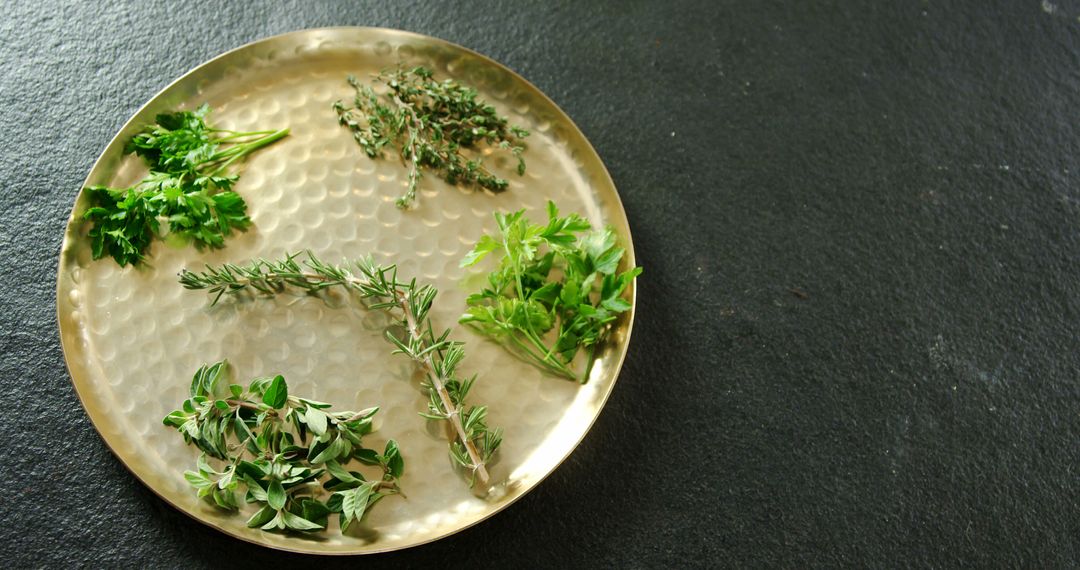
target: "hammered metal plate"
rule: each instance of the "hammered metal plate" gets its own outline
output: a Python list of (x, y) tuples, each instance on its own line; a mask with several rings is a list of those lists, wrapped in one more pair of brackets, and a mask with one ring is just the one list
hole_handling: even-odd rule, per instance
[[(147, 103), (108, 145), (84, 183), (126, 187), (146, 172), (139, 159), (121, 154), (124, 142), (159, 112), (210, 103), (215, 126), (239, 131), (291, 127), (292, 136), (253, 155), (241, 168), (236, 190), (247, 199), (254, 228), (229, 240), (225, 249), (205, 252), (155, 243), (147, 267), (120, 269), (110, 258), (92, 262), (81, 214), (87, 206), (81, 192), (68, 223), (58, 273), (57, 305), (62, 345), (75, 388), (96, 428), (120, 460), (147, 486), (184, 513), (237, 538), (284, 550), (328, 554), (383, 552), (423, 543), (457, 532), (501, 510), (539, 483), (573, 450), (595, 420), (614, 385), (627, 348), (634, 310), (623, 316), (585, 386), (546, 376), (462, 328), (453, 336), (468, 343), (463, 373), (480, 375), (469, 400), (490, 405), (489, 424), (505, 429), (505, 441), (491, 469), (494, 486), (483, 498), (471, 493), (451, 465), (442, 428), (416, 415), (426, 405), (415, 370), (382, 339), (381, 319), (349, 304), (289, 295), (272, 301), (228, 302), (209, 309), (207, 295), (183, 290), (175, 278), (181, 269), (307, 249), (333, 261), (373, 254), (378, 262), (398, 264), (401, 274), (432, 282), (441, 290), (432, 315), (437, 328), (453, 326), (478, 278), (457, 264), (483, 232), (495, 231), (492, 212), (529, 208), (533, 220), (542, 220), (547, 199), (598, 224), (613, 225), (627, 251), (627, 266), (635, 263), (630, 233), (620, 199), (599, 157), (569, 118), (535, 87), (495, 62), (459, 46), (413, 33), (372, 28), (336, 28), (303, 31), (262, 40), (227, 53), (187, 73)], [(408, 467), (401, 483), (408, 498), (390, 497), (372, 510), (359, 532), (342, 535), (335, 525), (314, 539), (246, 529), (246, 516), (224, 513), (197, 499), (181, 473), (193, 466), (198, 453), (160, 420), (184, 400), (192, 373), (203, 363), (229, 358), (237, 381), (280, 373), (288, 379), (290, 390), (347, 409), (382, 406), (371, 446), (381, 446), (389, 437), (399, 441)], [(510, 190), (498, 195), (465, 191), (428, 176), (423, 180), (418, 209), (404, 213), (393, 204), (405, 186), (405, 168), (395, 159), (369, 160), (337, 121), (330, 104), (351, 97), (346, 74), (362, 77), (399, 64), (425, 66), (474, 86), (510, 120), (531, 130), (525, 177), (518, 177), (504, 157), (490, 161), (510, 182)]]

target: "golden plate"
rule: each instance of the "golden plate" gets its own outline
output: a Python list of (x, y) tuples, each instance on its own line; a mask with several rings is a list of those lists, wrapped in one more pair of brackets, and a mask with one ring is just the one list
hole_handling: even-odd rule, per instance
[[(469, 402), (489, 404), (489, 424), (505, 429), (505, 441), (491, 468), (495, 488), (484, 498), (475, 497), (451, 466), (443, 434), (416, 414), (426, 406), (410, 364), (380, 336), (380, 319), (356, 307), (330, 306), (316, 298), (290, 297), (209, 308), (207, 294), (183, 290), (175, 279), (180, 269), (309, 249), (331, 262), (372, 253), (378, 262), (398, 264), (401, 274), (434, 283), (441, 291), (432, 315), (436, 327), (452, 326), (464, 308), (471, 274), (457, 264), (483, 232), (494, 232), (493, 212), (528, 208), (534, 221), (544, 219), (544, 202), (552, 198), (564, 212), (577, 211), (596, 224), (612, 224), (627, 250), (626, 265), (635, 263), (630, 232), (618, 194), (599, 157), (573, 122), (538, 89), (498, 63), (462, 47), (415, 33), (373, 28), (334, 28), (301, 31), (258, 41), (222, 55), (194, 69), (163, 90), (130, 119), (101, 155), (84, 184), (129, 185), (146, 171), (138, 158), (121, 155), (124, 142), (159, 112), (210, 103), (214, 126), (239, 130), (291, 127), (291, 137), (256, 153), (241, 168), (236, 190), (246, 198), (254, 228), (229, 240), (224, 250), (202, 252), (155, 243), (145, 269), (119, 268), (110, 258), (92, 262), (81, 214), (87, 202), (81, 191), (69, 219), (58, 269), (57, 304), (62, 345), (75, 388), (97, 430), (120, 460), (160, 497), (188, 515), (237, 538), (282, 550), (326, 554), (357, 554), (401, 549), (447, 536), (493, 515), (533, 488), (568, 456), (590, 428), (611, 392), (627, 350), (634, 309), (622, 318), (585, 386), (544, 375), (461, 327), (452, 336), (468, 343), (462, 373), (480, 375)], [(407, 468), (401, 483), (408, 498), (390, 497), (373, 509), (357, 536), (343, 536), (334, 525), (316, 539), (276, 534), (245, 528), (246, 516), (221, 512), (197, 499), (181, 472), (193, 467), (198, 452), (160, 421), (186, 398), (190, 377), (199, 365), (225, 358), (231, 361), (237, 381), (281, 372), (294, 393), (329, 402), (341, 410), (381, 405), (381, 424), (369, 440), (376, 447), (392, 437), (400, 442)], [(440, 76), (471, 83), (511, 121), (531, 130), (525, 176), (518, 177), (504, 158), (491, 161), (511, 183), (508, 191), (497, 195), (464, 191), (427, 175), (417, 209), (404, 213), (393, 204), (405, 186), (405, 170), (397, 159), (369, 160), (337, 121), (331, 103), (351, 98), (346, 74), (365, 75), (399, 64), (429, 66)]]

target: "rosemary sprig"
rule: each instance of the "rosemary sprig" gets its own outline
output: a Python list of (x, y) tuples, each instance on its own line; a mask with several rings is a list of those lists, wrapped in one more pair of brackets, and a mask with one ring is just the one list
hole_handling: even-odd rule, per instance
[[(484, 235), (461, 262), (462, 267), (474, 265), (493, 252), (500, 256), (498, 268), (488, 275), (488, 286), (467, 298), (468, 309), (458, 321), (500, 343), (513, 353), (550, 373), (584, 383), (589, 379), (595, 350), (606, 338), (617, 315), (632, 307), (621, 295), (642, 270), (639, 266), (618, 274), (617, 269), (625, 251), (616, 245), (615, 233), (609, 228), (594, 231), (588, 222), (576, 214), (560, 217), (555, 203), (548, 201), (546, 225), (531, 224), (522, 210), (508, 214), (494, 213), (500, 235)], [(587, 353), (584, 372), (578, 375), (572, 362), (581, 348)], [(545, 343), (544, 336), (551, 330), (557, 331), (553, 344)]]
[(387, 93), (379, 96), (374, 89), (349, 75), (348, 82), (356, 91), (351, 108), (339, 100), (333, 104), (341, 125), (349, 128), (357, 142), (371, 159), (380, 156), (384, 147), (397, 150), (409, 171), (406, 193), (396, 201), (399, 207), (406, 208), (414, 203), (423, 168), (435, 171), (450, 184), (465, 183), (495, 192), (506, 190), (508, 182), (492, 173), (479, 158), (470, 158), (461, 152), (465, 149), (477, 150), (480, 145), (508, 151), (517, 159), (517, 174), (524, 175), (525, 164), (522, 154), (526, 148), (522, 141), (530, 133), (521, 127), (509, 125), (507, 119), (497, 114), (495, 108), (477, 97), (477, 90), (450, 79), (440, 81), (434, 80), (432, 71), (422, 66), (410, 69), (386, 71), (374, 76), (374, 81), (386, 86)]
[[(370, 507), (387, 495), (401, 493), (398, 483), (405, 466), (396, 441), (389, 440), (382, 454), (363, 446), (362, 437), (372, 431), (372, 418), (379, 409), (332, 412), (329, 404), (290, 395), (284, 377), (255, 378), (246, 389), (239, 384), (222, 385), (228, 364), (223, 361), (201, 367), (193, 376), (189, 399), (163, 419), (164, 424), (178, 429), (188, 444), (193, 444), (202, 451), (197, 463), (197, 471), (186, 471), (184, 477), (197, 491), (198, 496), (225, 510), (239, 510), (236, 492), (243, 486), (245, 501), (260, 507), (246, 525), (270, 531), (318, 531), (326, 528), (329, 515), (337, 512), (342, 533), (364, 516)], [(367, 481), (362, 474), (343, 467), (352, 459), (383, 469), (381, 479)], [(206, 457), (221, 461), (222, 468), (213, 468)], [(327, 501), (322, 502), (323, 489), (333, 492)]]
[(246, 213), (246, 203), (232, 188), (239, 176), (228, 174), (228, 168), (241, 158), (286, 136), (289, 130), (239, 132), (212, 128), (204, 121), (211, 110), (205, 104), (193, 111), (157, 114), (156, 124), (148, 126), (125, 144), (124, 153), (134, 153), (143, 158), (151, 171), (143, 180), (131, 187), (118, 189), (96, 186), (86, 187), (92, 205), (82, 216), (93, 224), (88, 234), (94, 260), (109, 255), (121, 266), (142, 262), (153, 239), (167, 232), (202, 247), (220, 248), (233, 229), (244, 231), (251, 223)]
[(334, 286), (357, 292), (369, 309), (387, 311), (396, 317), (398, 326), (386, 331), (385, 336), (396, 347), (394, 353), (404, 354), (416, 363), (426, 376), (424, 387), (429, 397), (428, 410), (420, 414), (428, 419), (448, 421), (454, 431), (449, 451), (453, 461), (467, 471), (470, 487), (477, 482), (485, 489), (491, 481), (486, 466), (502, 442), (501, 428), (490, 429), (486, 424), (487, 406), (466, 406), (465, 399), (477, 377), (462, 378), (457, 375), (457, 369), (464, 356), (463, 344), (449, 339), (450, 329), (436, 335), (428, 315), (438, 291), (430, 285), (398, 281), (396, 266), (379, 266), (368, 256), (345, 266), (327, 264), (308, 251), (302, 266), (297, 260), (299, 253), (290, 254), (277, 261), (256, 259), (245, 265), (225, 264), (218, 267), (207, 266), (204, 272), (181, 271), (179, 281), (186, 289), (207, 290), (214, 298), (212, 304), (216, 304), (222, 296), (251, 290), (270, 297), (291, 288), (316, 294)]

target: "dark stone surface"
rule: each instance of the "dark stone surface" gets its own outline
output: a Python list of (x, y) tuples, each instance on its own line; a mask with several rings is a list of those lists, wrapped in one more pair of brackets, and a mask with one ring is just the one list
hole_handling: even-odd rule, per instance
[[(6, 566), (192, 568), (223, 562), (242, 567), (263, 563), (353, 565), (603, 566), (1075, 566), (1080, 563), (1078, 317), (1080, 313), (1080, 137), (1075, 126), (1080, 97), (1080, 4), (1073, 2), (733, 2), (489, 3), (296, 1), (282, 4), (196, 2), (69, 3), (45, 1), (6, 3), (0, 14), (0, 196), (0, 399), (0, 432), (8, 442), (0, 470), (0, 537)], [(330, 24), (404, 28), (457, 42), (501, 61), (538, 85), (576, 120), (610, 168), (629, 213), (644, 278), (630, 357), (610, 404), (578, 451), (541, 486), (499, 516), (451, 538), (407, 551), (355, 560), (309, 560), (243, 544), (189, 520), (141, 486), (106, 449), (73, 394), (60, 351), (54, 316), (55, 269), (64, 223), (80, 183), (106, 142), (138, 107), (173, 78), (220, 52), (267, 35)]]

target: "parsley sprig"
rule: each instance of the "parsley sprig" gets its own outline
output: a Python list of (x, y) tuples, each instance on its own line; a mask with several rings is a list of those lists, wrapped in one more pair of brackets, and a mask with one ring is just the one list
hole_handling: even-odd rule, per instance
[[(290, 395), (283, 376), (252, 379), (247, 389), (238, 384), (222, 385), (228, 367), (225, 361), (202, 366), (193, 377), (189, 399), (163, 419), (163, 424), (176, 428), (188, 443), (201, 449), (196, 471), (186, 471), (184, 477), (197, 491), (198, 496), (224, 510), (239, 510), (238, 492), (243, 489), (243, 501), (260, 506), (246, 525), (270, 531), (318, 531), (326, 528), (329, 515), (337, 512), (342, 533), (363, 517), (370, 507), (386, 496), (401, 493), (397, 482), (404, 472), (404, 462), (395, 440), (388, 441), (382, 454), (363, 446), (362, 437), (372, 432), (372, 419), (379, 408), (370, 408), (359, 412), (330, 410), (330, 404)], [(368, 481), (362, 474), (344, 467), (351, 461), (382, 468), (381, 478)], [(208, 457), (218, 461), (223, 467), (212, 467)], [(323, 502), (324, 490), (333, 493)]]
[(398, 280), (396, 266), (379, 266), (369, 257), (344, 265), (327, 264), (309, 252), (302, 264), (297, 261), (298, 253), (287, 255), (279, 261), (256, 259), (245, 265), (226, 264), (216, 267), (209, 266), (201, 273), (184, 270), (180, 275), (180, 283), (187, 289), (209, 291), (215, 304), (225, 294), (237, 295), (248, 291), (270, 297), (291, 288), (314, 294), (336, 287), (357, 293), (369, 309), (385, 311), (395, 316), (396, 325), (386, 331), (385, 336), (395, 347), (394, 353), (407, 355), (425, 375), (424, 388), (429, 397), (427, 411), (420, 413), (425, 418), (449, 422), (453, 432), (448, 451), (454, 462), (466, 471), (470, 487), (478, 482), (483, 489), (489, 485), (490, 478), (486, 465), (503, 442), (501, 429), (487, 427), (487, 406), (467, 406), (466, 398), (476, 379), (475, 375), (467, 378), (459, 377), (457, 370), (465, 355), (463, 344), (449, 339), (450, 329), (437, 335), (428, 316), (438, 291), (430, 285)]
[[(546, 225), (531, 224), (522, 210), (508, 214), (495, 213), (499, 236), (484, 235), (461, 262), (462, 267), (475, 265), (494, 251), (500, 254), (497, 269), (488, 275), (488, 286), (467, 298), (468, 309), (458, 321), (499, 342), (512, 352), (548, 372), (584, 383), (589, 379), (595, 350), (606, 338), (616, 317), (632, 307), (623, 297), (624, 292), (642, 270), (639, 266), (623, 272), (617, 271), (625, 250), (617, 246), (614, 232), (609, 228), (593, 230), (588, 221), (573, 213), (561, 218), (555, 204), (549, 201), (547, 207), (548, 221)], [(579, 376), (572, 361), (582, 348), (586, 354), (585, 370)], [(549, 331), (554, 331), (554, 342), (550, 344), (544, 340)]]
[(434, 80), (432, 70), (422, 67), (381, 72), (373, 80), (386, 87), (386, 93), (381, 95), (352, 76), (347, 79), (356, 92), (351, 107), (338, 100), (333, 106), (341, 125), (351, 130), (354, 138), (370, 158), (378, 158), (385, 147), (396, 150), (409, 169), (407, 191), (397, 202), (398, 207), (407, 208), (414, 204), (418, 184), (425, 168), (435, 172), (451, 184), (463, 183), (496, 192), (505, 191), (509, 182), (492, 173), (474, 151), (474, 159), (462, 152), (466, 149), (479, 152), (481, 146), (508, 151), (517, 159), (517, 174), (523, 176), (525, 169), (523, 139), (530, 134), (524, 128), (509, 125), (507, 119), (499, 115), (493, 106), (478, 98), (477, 90), (450, 79)]
[(168, 233), (201, 247), (220, 248), (233, 229), (242, 231), (250, 225), (244, 199), (232, 189), (239, 176), (228, 172), (229, 167), (245, 156), (286, 136), (290, 129), (242, 132), (212, 128), (205, 123), (211, 108), (204, 104), (195, 110), (158, 114), (154, 125), (150, 125), (127, 142), (123, 152), (136, 154), (145, 160), (150, 172), (143, 180), (129, 188), (87, 187), (91, 206), (82, 216), (92, 224), (89, 234), (93, 259), (109, 255), (121, 266), (143, 262), (153, 239)]

